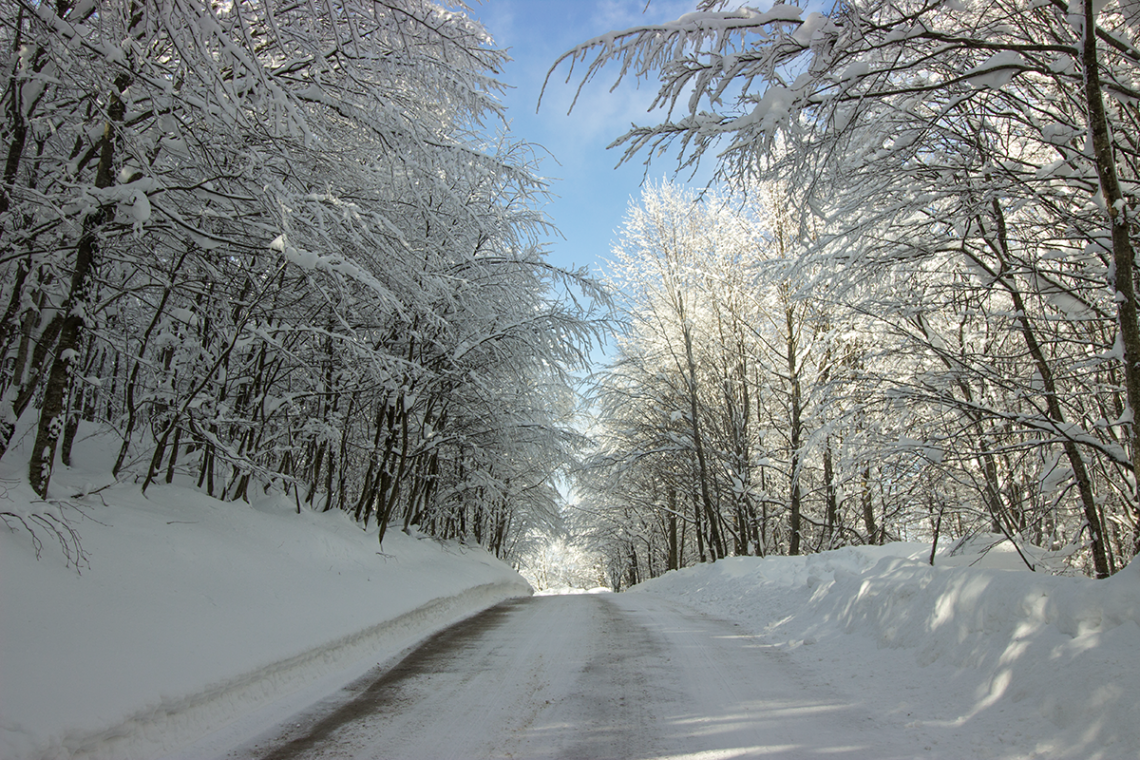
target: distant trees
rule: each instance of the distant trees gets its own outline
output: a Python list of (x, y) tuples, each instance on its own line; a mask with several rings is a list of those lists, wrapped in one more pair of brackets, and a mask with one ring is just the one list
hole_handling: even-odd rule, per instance
[(835, 454), (842, 440), (842, 383), (847, 380), (839, 332), (826, 305), (792, 297), (795, 282), (785, 268), (793, 253), (785, 209), (754, 197), (747, 209), (738, 209), (715, 197), (698, 198), (669, 184), (647, 186), (639, 205), (632, 206), (614, 255), (611, 285), (624, 296), (629, 329), (619, 342), (618, 357), (596, 386), (601, 446), (591, 469), (586, 507), (626, 537), (628, 553), (647, 574), (733, 554), (801, 553), (860, 538), (858, 532), (843, 525), (849, 505), (839, 503), (840, 480), (851, 463)]
[(585, 276), (550, 267), (538, 245), (544, 184), (533, 175), (528, 147), (487, 136), (481, 124), (501, 117), (492, 73), (504, 58), (477, 22), (427, 0), (378, 3), (341, 0), (330, 7), (262, 0), (226, 5), (181, 0), (36, 3), (19, 1), (0, 10), (4, 72), (2, 147), (6, 156), (0, 198), (0, 454), (7, 450), (21, 415), (39, 414), (28, 480), (46, 498), (57, 451), (66, 464), (79, 419), (97, 423), (122, 441), (107, 466), (146, 489), (156, 482), (188, 481), (221, 499), (249, 499), (254, 488), (281, 487), (300, 504), (348, 511), (362, 522), (414, 524), (440, 536), (472, 536), (499, 553), (507, 552), (516, 531), (554, 509), (549, 477), (575, 446), (550, 398), (567, 393), (565, 371), (578, 364), (594, 330), (583, 314), (550, 295), (563, 286), (601, 295)]
[[(1140, 62), (1130, 4), (996, 2), (977, 4), (867, 1), (840, 4), (827, 15), (779, 4), (764, 12), (710, 1), (674, 23), (628, 30), (586, 42), (563, 58), (589, 62), (585, 81), (614, 59), (626, 74), (658, 77), (663, 120), (622, 135), (627, 160), (643, 149), (656, 156), (674, 147), (683, 167), (716, 151), (719, 176), (736, 187), (754, 186), (755, 177), (779, 177), (790, 187), (799, 253), (791, 263), (800, 284), (790, 292), (792, 303), (832, 303), (836, 319), (865, 319), (866, 336), (836, 365), (859, 371), (859, 405), (885, 414), (855, 424), (845, 441), (908, 440), (924, 472), (953, 488), (928, 494), (931, 511), (961, 513), (965, 493), (995, 531), (1048, 544), (1079, 543), (1090, 571), (1103, 578), (1135, 555), (1140, 537), (1137, 485), (1140, 427), (1133, 423), (1140, 374), (1134, 255), (1137, 166), (1134, 77)], [(879, 363), (887, 346), (900, 360)]]

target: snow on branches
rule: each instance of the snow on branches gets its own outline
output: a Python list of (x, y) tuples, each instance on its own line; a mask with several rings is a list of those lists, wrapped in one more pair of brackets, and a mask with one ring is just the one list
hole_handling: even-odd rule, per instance
[[(1070, 529), (1086, 540), (1088, 569), (1100, 577), (1112, 573), (1140, 549), (1140, 432), (1132, 411), (1140, 406), (1140, 319), (1137, 315), (1134, 215), (1139, 178), (1136, 74), (1140, 66), (1132, 4), (1001, 0), (985, 3), (865, 0), (841, 3), (822, 15), (777, 3), (766, 10), (708, 0), (672, 23), (636, 27), (587, 40), (561, 57), (550, 74), (566, 69), (585, 86), (612, 62), (621, 76), (656, 80), (658, 90), (648, 125), (636, 125), (615, 140), (625, 159), (673, 154), (680, 169), (711, 159), (724, 186), (747, 194), (773, 180), (785, 186), (795, 242), (793, 301), (829, 303), (876, 325), (872, 344), (899, 356), (894, 365), (868, 366), (867, 381), (908, 425), (925, 416), (926, 435), (900, 430), (896, 440), (943, 441), (928, 466), (961, 468), (955, 477), (973, 485), (981, 512), (1010, 534), (1057, 523), (1057, 506), (1070, 510)], [(1040, 487), (1047, 482), (1060, 501), (1045, 498)], [(1055, 481), (1058, 470), (1070, 478), (1061, 490)]]
[(19, 417), (39, 413), (39, 432), (30, 467), (34, 487), (46, 497), (57, 452), (66, 464), (78, 423), (96, 423), (116, 440), (113, 471), (143, 485), (184, 479), (223, 499), (246, 499), (254, 488), (284, 488), (301, 504), (348, 510), (361, 522), (397, 520), (442, 535), (470, 536), (504, 553), (517, 527), (551, 510), (550, 472), (568, 457), (568, 440), (546, 396), (564, 385), (595, 330), (581, 312), (550, 298), (552, 282), (601, 295), (587, 277), (548, 266), (538, 243), (545, 190), (525, 147), (494, 136), (503, 119), (495, 74), (505, 57), (476, 20), (430, 0), (312, 4), (266, 0), (229, 4), (185, 0), (37, 3), (19, 1), (0, 12), (6, 78), (1, 136), (7, 161), (0, 191), (0, 296), (6, 312), (0, 334), (0, 455), (10, 448)]

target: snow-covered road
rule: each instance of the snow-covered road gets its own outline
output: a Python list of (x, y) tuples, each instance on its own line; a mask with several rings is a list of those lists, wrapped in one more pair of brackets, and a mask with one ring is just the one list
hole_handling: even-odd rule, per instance
[(911, 758), (923, 755), (922, 746), (902, 747), (874, 718), (874, 706), (860, 704), (857, 695), (838, 695), (824, 680), (790, 661), (786, 650), (764, 646), (730, 624), (647, 594), (534, 597), (501, 604), (431, 639), (393, 669), (363, 679), (228, 756), (232, 758), (466, 758), (814, 758)]

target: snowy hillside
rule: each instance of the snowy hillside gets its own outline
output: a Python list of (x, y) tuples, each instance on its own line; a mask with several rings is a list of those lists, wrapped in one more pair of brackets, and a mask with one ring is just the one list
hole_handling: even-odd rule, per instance
[[(145, 499), (131, 483), (69, 499), (110, 479), (60, 469), (52, 491), (64, 506), (34, 502), (29, 487), (15, 478), (6, 460), (0, 509), (10, 530), (0, 530), (0, 755), (7, 760), (79, 757), (154, 758), (267, 703), (323, 681), (327, 692), (341, 679), (391, 658), (430, 633), (501, 600), (532, 592), (518, 574), (480, 549), (389, 532), (380, 553), (374, 529), (365, 532), (343, 512), (297, 514), (293, 501), (277, 497), (253, 504), (217, 502), (189, 488), (152, 488)], [(31, 515), (63, 517), (79, 534), (85, 561), (69, 566), (50, 531)], [(38, 560), (21, 518), (34, 528), (43, 543)]]
[(920, 734), (928, 747), (967, 747), (972, 758), (1073, 758), (1109, 760), (1140, 757), (1140, 566), (1137, 562), (1105, 581), (1030, 573), (1005, 543), (983, 553), (992, 542), (978, 541), (953, 555), (943, 551), (932, 568), (927, 562), (930, 545), (898, 543), (882, 547), (847, 548), (804, 557), (736, 558), (674, 572), (635, 587), (632, 592), (662, 595), (734, 622), (803, 667), (823, 676), (838, 691), (853, 694), (884, 717), (893, 730)]

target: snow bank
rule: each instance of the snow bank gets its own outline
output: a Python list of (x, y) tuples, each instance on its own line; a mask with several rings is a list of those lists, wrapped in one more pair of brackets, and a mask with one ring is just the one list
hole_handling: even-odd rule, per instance
[(150, 489), (145, 499), (134, 485), (113, 486), (96, 494), (75, 471), (57, 470), (52, 493), (75, 506), (35, 504), (29, 489), (15, 480), (8, 465), (0, 509), (25, 516), (49, 510), (78, 529), (89, 566), (70, 567), (42, 524), (38, 530), (44, 541), (39, 561), (24, 528), (0, 531), (0, 758), (154, 757), (183, 746), (239, 716), (331, 674), (387, 660), (429, 634), (504, 599), (531, 593), (529, 585), (515, 572), (480, 549), (388, 532), (381, 554), (374, 529), (365, 533), (342, 513), (297, 513), (293, 501), (276, 498), (252, 505), (214, 501), (193, 490), (169, 486)]
[(666, 596), (739, 623), (841, 689), (850, 689), (897, 723), (897, 730), (923, 733), (937, 758), (939, 741), (961, 747), (966, 736), (973, 757), (1140, 758), (1140, 562), (1104, 581), (1030, 573), (1014, 551), (994, 548), (988, 555), (941, 552), (934, 568), (927, 563), (929, 545), (895, 544), (882, 547), (859, 547), (794, 558), (734, 558), (676, 572), (637, 586), (634, 591)]

